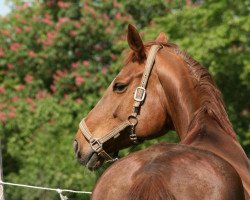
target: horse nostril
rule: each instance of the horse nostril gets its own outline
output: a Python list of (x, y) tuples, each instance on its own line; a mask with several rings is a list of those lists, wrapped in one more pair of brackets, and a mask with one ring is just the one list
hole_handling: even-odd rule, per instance
[(76, 152), (76, 157), (77, 159), (81, 159), (81, 155), (79, 151)]
[(73, 145), (75, 153), (77, 153), (78, 149), (78, 143), (75, 139)]

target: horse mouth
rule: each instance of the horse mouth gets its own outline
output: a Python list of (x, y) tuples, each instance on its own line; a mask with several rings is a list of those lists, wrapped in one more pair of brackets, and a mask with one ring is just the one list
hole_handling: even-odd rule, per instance
[[(93, 151), (92, 151), (88, 154), (81, 154), (78, 150), (76, 153), (76, 157), (79, 163), (86, 167), (91, 171), (92, 171), (96, 170), (101, 167), (105, 160), (105, 158), (104, 158), (97, 153)], [(107, 163), (112, 163), (116, 161), (117, 160), (118, 154), (119, 153), (117, 150), (117, 152), (109, 154), (109, 155), (115, 159), (111, 160), (107, 160)]]
[(98, 156), (98, 154), (94, 152), (93, 154), (92, 152), (92, 156), (91, 154), (86, 164), (86, 166), (89, 170), (93, 171), (101, 167), (104, 161), (104, 159), (102, 157)]

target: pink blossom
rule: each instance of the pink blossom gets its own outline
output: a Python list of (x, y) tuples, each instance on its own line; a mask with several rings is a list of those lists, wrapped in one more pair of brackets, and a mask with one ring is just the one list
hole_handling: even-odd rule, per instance
[(17, 109), (13, 106), (9, 106), (8, 109), (13, 112), (17, 111), (15, 110)]
[(15, 27), (15, 32), (18, 34), (22, 32), (22, 29), (19, 27)]
[(82, 103), (82, 99), (80, 98), (78, 98), (74, 101), (79, 104)]
[(62, 1), (58, 1), (57, 4), (58, 7), (61, 8), (68, 8), (69, 6), (69, 4)]
[(55, 2), (53, 1), (48, 1), (47, 4), (48, 7), (52, 7), (55, 6)]
[(113, 32), (112, 31), (111, 27), (106, 27), (105, 30), (106, 34), (107, 33)]
[(22, 91), (21, 90), (25, 89), (25, 85), (21, 84), (18, 85), (14, 88), (18, 91)]
[(29, 26), (25, 26), (24, 29), (26, 32), (30, 32), (32, 29), (33, 28)]
[(13, 64), (8, 63), (7, 66), (9, 70), (13, 69), (14, 68)]
[(39, 17), (36, 15), (33, 16), (33, 21), (36, 22), (40, 21), (39, 20)]
[(115, 26), (114, 22), (112, 21), (110, 21), (109, 27), (112, 28)]
[(2, 35), (11, 36), (11, 34), (10, 30), (3, 30), (5, 29), (1, 30), (1, 33)]
[(26, 102), (29, 103), (33, 103), (33, 99), (29, 97), (27, 99), (26, 97)]
[(10, 47), (12, 51), (16, 52), (21, 46), (21, 44), (19, 43), (14, 42), (10, 45), (12, 46)]
[(2, 94), (6, 91), (5, 90), (4, 86), (0, 86), (0, 94)]
[(61, 77), (65, 76), (66, 72), (67, 71), (58, 70), (57, 69), (56, 74)]
[(2, 112), (0, 112), (0, 120), (1, 122), (5, 122), (7, 120), (7, 116), (6, 113)]
[(114, 8), (118, 8), (122, 6), (116, 1), (118, 0), (113, 0), (113, 4)]
[(15, 118), (16, 117), (16, 113), (14, 112), (10, 112), (9, 114), (8, 112), (8, 117), (11, 118)]
[(29, 3), (25, 2), (24, 4), (23, 2), (23, 5), (18, 6), (20, 5), (16, 6), (16, 9), (20, 11), (24, 10), (29, 7)]
[(1, 110), (6, 107), (6, 104), (0, 103), (0, 110)]
[(26, 83), (31, 83), (33, 80), (33, 76), (28, 74), (29, 75), (26, 75), (24, 79)]
[(31, 104), (31, 106), (29, 108), (30, 111), (33, 112), (35, 111), (36, 107), (36, 105), (35, 104)]
[(52, 16), (46, 13), (43, 18), (42, 21), (44, 23), (48, 25), (53, 25)]
[(81, 25), (78, 21), (74, 23), (74, 26), (78, 29), (82, 28), (81, 27)]
[(5, 52), (4, 52), (3, 48), (0, 47), (0, 57), (4, 57), (5, 56)]
[(48, 31), (47, 36), (49, 40), (53, 40), (55, 38), (56, 34), (56, 32), (49, 32)]
[(74, 77), (78, 76), (80, 75), (76, 72), (73, 72), (72, 75)]
[(71, 20), (67, 17), (60, 17), (58, 20), (59, 25), (60, 25), (66, 22), (70, 21)]
[(51, 20), (47, 18), (43, 18), (42, 21), (43, 23), (49, 25), (53, 25), (53, 21), (51, 21)]
[(89, 62), (90, 61), (84, 60), (82, 63), (83, 65), (88, 66), (90, 65)]
[(87, 5), (87, 1), (83, 1), (83, 8), (84, 10), (88, 10), (89, 8), (88, 3)]
[(53, 76), (53, 80), (56, 81), (57, 81), (61, 78), (55, 74)]
[(70, 36), (74, 37), (75, 36), (77, 35), (77, 31), (73, 30), (70, 31)]
[(122, 40), (126, 40), (127, 36), (127, 35), (124, 34), (120, 36), (121, 41)]
[(75, 63), (71, 63), (71, 67), (73, 68), (77, 68), (79, 65), (79, 63), (77, 62), (73, 62)]
[(33, 51), (29, 51), (28, 54), (29, 57), (34, 58), (36, 57), (36, 53)]
[(44, 47), (47, 46), (51, 46), (53, 43), (54, 39), (56, 36), (56, 32), (48, 32), (47, 34), (47, 38), (42, 40), (43, 45)]
[(97, 15), (94, 9), (90, 7), (89, 6), (89, 11), (93, 18), (96, 18), (97, 16)]
[(53, 93), (56, 92), (56, 88), (55, 85), (51, 85), (50, 88)]
[(117, 55), (116, 55), (112, 53), (111, 56), (112, 60), (113, 60), (117, 59)]
[(106, 75), (108, 70), (107, 67), (103, 67), (101, 71), (103, 75)]
[(76, 76), (75, 79), (75, 84), (78, 86), (82, 85), (84, 82), (85, 81), (84, 78), (83, 78), (80, 76)]
[(116, 13), (115, 16), (115, 18), (119, 20), (120, 19), (122, 18), (121, 13)]
[(102, 15), (104, 19), (105, 20), (109, 20), (109, 16), (105, 13), (103, 14)]
[(13, 102), (15, 102), (20, 98), (18, 96), (15, 96), (11, 98), (12, 103)]
[(41, 90), (37, 92), (36, 97), (38, 99), (44, 98), (48, 96), (48, 93), (46, 91), (42, 90)]
[[(21, 20), (22, 17), (20, 16), (22, 15), (16, 14), (15, 16), (17, 20)], [(18, 5), (16, 8), (18, 9)], [(20, 7), (19, 6), (19, 8), (20, 8)]]

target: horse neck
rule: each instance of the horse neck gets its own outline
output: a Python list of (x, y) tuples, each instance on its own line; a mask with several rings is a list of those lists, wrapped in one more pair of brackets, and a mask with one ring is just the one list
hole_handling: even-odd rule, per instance
[(219, 91), (215, 85), (211, 76), (206, 69), (205, 69), (192, 59), (185, 54), (175, 49), (170, 51), (161, 51), (159, 62), (161, 62), (158, 68), (158, 75), (166, 95), (168, 113), (175, 129), (181, 140), (185, 140), (191, 134), (197, 132), (210, 121), (210, 125), (216, 127), (220, 126), (220, 131), (228, 134), (235, 139), (236, 137), (224, 108), (223, 102)]

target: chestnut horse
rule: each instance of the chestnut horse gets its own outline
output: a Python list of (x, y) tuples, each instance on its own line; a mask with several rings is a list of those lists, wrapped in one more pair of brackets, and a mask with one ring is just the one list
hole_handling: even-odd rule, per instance
[(232, 166), (227, 162), (221, 158), (209, 152), (188, 146), (163, 143), (154, 145), (144, 150), (138, 151), (127, 156), (118, 161), (108, 168), (99, 179), (92, 193), (92, 200), (115, 200), (119, 199), (124, 200), (199, 200), (240, 200), (244, 199), (244, 192), (240, 177)]
[(244, 187), (246, 196), (249, 198), (250, 190), (250, 163), (244, 151), (237, 140), (236, 135), (228, 118), (221, 95), (212, 78), (208, 71), (188, 55), (180, 50), (177, 46), (168, 42), (164, 33), (161, 33), (154, 42), (144, 45), (138, 32), (133, 26), (129, 25), (127, 38), (130, 50), (124, 66), (120, 72), (110, 85), (102, 98), (99, 102), (81, 123), (75, 138), (75, 149), (78, 160), (92, 170), (100, 167), (105, 159), (112, 161), (114, 155), (118, 150), (129, 146), (136, 142), (157, 137), (164, 134), (169, 130), (175, 130), (180, 138), (180, 144), (183, 144), (212, 152), (230, 163), (236, 170), (240, 176)]

